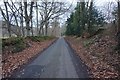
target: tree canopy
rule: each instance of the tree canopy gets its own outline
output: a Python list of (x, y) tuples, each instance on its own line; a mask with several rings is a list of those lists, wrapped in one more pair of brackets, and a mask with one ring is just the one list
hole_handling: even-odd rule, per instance
[(93, 2), (90, 2), (90, 5), (88, 6), (89, 3), (87, 2), (78, 2), (74, 12), (72, 13), (71, 14), (69, 18), (68, 18), (66, 22), (67, 24), (66, 35), (74, 35), (81, 36), (86, 32), (90, 34), (91, 35), (95, 33), (99, 28), (99, 27), (103, 26), (104, 20), (104, 15), (103, 17), (102, 12), (99, 11), (96, 7), (97, 6), (94, 6)]

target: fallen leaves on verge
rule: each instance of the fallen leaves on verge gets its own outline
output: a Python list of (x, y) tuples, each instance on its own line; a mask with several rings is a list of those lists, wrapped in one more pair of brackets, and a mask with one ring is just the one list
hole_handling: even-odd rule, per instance
[(8, 55), (3, 55), (3, 57), (2, 57), (4, 60), (2, 67), (2, 75), (3, 79), (5, 77), (10, 77), (12, 72), (16, 69), (20, 67), (22, 65), (28, 62), (29, 58), (30, 59), (42, 51), (43, 51), (43, 49), (47, 48), (55, 39), (51, 40), (47, 40), (42, 42), (35, 42), (29, 41), (29, 42), (31, 45), (31, 47), (29, 47), (24, 50), (20, 52)]
[(95, 42), (89, 46), (88, 47), (84, 47), (83, 45), (83, 41), (85, 41), (85, 40), (81, 38), (77, 39), (74, 37), (66, 37), (66, 39), (70, 44), (71, 46), (85, 63), (90, 69), (89, 73), (90, 73), (92, 78), (115, 78), (119, 76), (120, 75), (118, 71), (116, 70), (114, 66), (111, 66), (115, 64), (120, 64), (120, 55), (116, 54), (113, 50), (114, 45), (116, 45), (116, 44), (115, 40), (109, 37), (110, 36), (106, 36), (99, 38), (98, 39), (96, 35), (94, 38), (94, 40)]

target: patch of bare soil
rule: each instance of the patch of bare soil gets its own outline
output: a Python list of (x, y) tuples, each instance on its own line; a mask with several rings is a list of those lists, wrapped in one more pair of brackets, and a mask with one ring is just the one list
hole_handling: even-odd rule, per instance
[(53, 42), (56, 40), (54, 39), (50, 40), (46, 40), (41, 42), (37, 42), (29, 41), (28, 42), (30, 46), (30, 47), (27, 48), (20, 52), (14, 53), (15, 54), (3, 55), (2, 59), (3, 57), (4, 61), (2, 61), (2, 75), (3, 79), (5, 77), (10, 77), (11, 73), (22, 65), (28, 62), (28, 60), (32, 58), (33, 57), (38, 54), (46, 48)]
[[(120, 66), (120, 54), (116, 53), (118, 52), (114, 50), (114, 49), (116, 45), (116, 41), (110, 36), (106, 35), (102, 36), (104, 35), (97, 35), (93, 37), (92, 36), (91, 40), (81, 38), (71, 37), (66, 37), (65, 39), (69, 42), (71, 46), (76, 52), (87, 66), (90, 68), (90, 72), (91, 76), (89, 77), (96, 78), (113, 78), (120, 77), (120, 74), (116, 68), (116, 66), (114, 65), (116, 65)], [(89, 44), (86, 44), (88, 40)]]

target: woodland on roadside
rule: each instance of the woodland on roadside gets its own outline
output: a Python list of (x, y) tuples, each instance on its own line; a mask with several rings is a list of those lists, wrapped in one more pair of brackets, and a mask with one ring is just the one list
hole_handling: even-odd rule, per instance
[[(83, 61), (89, 68), (90, 70), (91, 77), (96, 78), (115, 78), (120, 76), (120, 1), (116, 2), (117, 4), (114, 8), (109, 5), (114, 4), (114, 2), (112, 3), (108, 2), (108, 4), (105, 4), (109, 6), (107, 9), (108, 12), (111, 7), (113, 11), (112, 11), (108, 13), (106, 11), (105, 15), (106, 14), (105, 16), (102, 11), (97, 8), (94, 3), (94, 0), (92, 0), (90, 3), (86, 2), (78, 2), (74, 12), (72, 13), (71, 14), (69, 18), (67, 19), (66, 24), (67, 25), (66, 32), (67, 37), (65, 38), (68, 43), (69, 43), (76, 53)], [(111, 20), (110, 16), (114, 16), (115, 17)], [(107, 15), (110, 14), (112, 15)]]

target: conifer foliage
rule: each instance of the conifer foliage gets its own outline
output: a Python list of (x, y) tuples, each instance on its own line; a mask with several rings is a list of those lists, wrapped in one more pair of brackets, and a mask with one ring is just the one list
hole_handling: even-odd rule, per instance
[(98, 31), (100, 27), (102, 27), (105, 21), (104, 20), (104, 15), (103, 17), (102, 12), (99, 11), (96, 7), (95, 5), (94, 7), (94, 2), (92, 1), (90, 2), (78, 2), (74, 12), (72, 13), (71, 14), (69, 18), (68, 18), (66, 22), (67, 24), (66, 36), (67, 35), (72, 35), (81, 36), (85, 34), (83, 33), (89, 33), (87, 34), (92, 35), (97, 31)]

